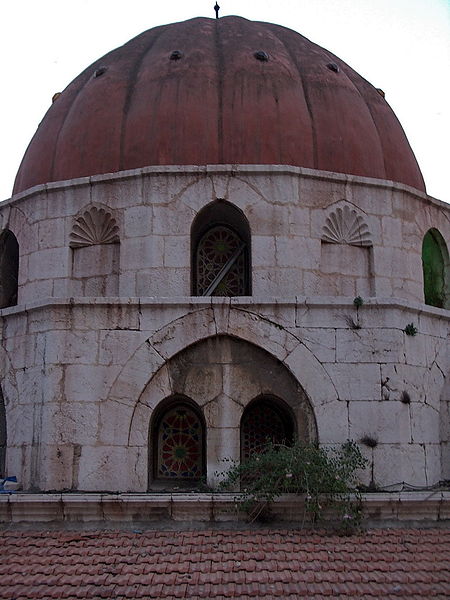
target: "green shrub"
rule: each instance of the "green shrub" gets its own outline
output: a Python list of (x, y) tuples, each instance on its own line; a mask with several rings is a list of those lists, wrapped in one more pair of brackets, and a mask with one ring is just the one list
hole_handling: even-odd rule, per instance
[(356, 471), (365, 467), (367, 463), (356, 443), (348, 441), (337, 449), (326, 448), (313, 444), (304, 444), (297, 441), (291, 446), (268, 443), (263, 452), (253, 454), (250, 458), (239, 464), (233, 464), (226, 474), (226, 478), (221, 485), (222, 490), (240, 489), (239, 501), (251, 520), (266, 519), (270, 516), (270, 507), (274, 500), (284, 493), (304, 494), (306, 509), (315, 523), (320, 520), (326, 507), (337, 509), (343, 527), (352, 529), (359, 524), (361, 515), (361, 503), (357, 483)]

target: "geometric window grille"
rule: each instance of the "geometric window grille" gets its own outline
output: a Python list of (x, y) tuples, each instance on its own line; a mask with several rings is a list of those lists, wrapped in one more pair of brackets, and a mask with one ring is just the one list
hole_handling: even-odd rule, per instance
[(247, 245), (233, 229), (222, 225), (217, 225), (207, 230), (201, 238), (197, 247), (195, 266), (196, 270), (196, 294), (200, 296), (240, 296), (248, 294), (248, 257)]
[(155, 478), (193, 480), (197, 480), (202, 477), (203, 453), (203, 426), (197, 414), (190, 408), (182, 403), (168, 410), (159, 421), (157, 433), (156, 468)]
[(292, 421), (288, 414), (274, 402), (266, 398), (261, 398), (250, 405), (244, 413), (241, 425), (241, 461), (247, 459), (254, 453), (262, 452), (267, 443), (271, 442), (275, 444), (291, 444), (293, 440), (293, 426)]

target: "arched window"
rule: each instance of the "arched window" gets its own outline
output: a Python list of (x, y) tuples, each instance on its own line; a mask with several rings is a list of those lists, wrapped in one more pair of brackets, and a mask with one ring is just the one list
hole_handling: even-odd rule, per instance
[(443, 238), (437, 229), (432, 228), (424, 236), (422, 247), (422, 257), (425, 303), (436, 307), (445, 308), (449, 308), (449, 256), (447, 247)]
[(157, 415), (155, 420), (152, 434), (153, 440), (153, 479), (169, 481), (199, 481), (205, 474), (205, 430), (202, 416), (196, 406), (186, 398), (176, 398), (166, 405)]
[(19, 246), (16, 237), (11, 231), (6, 229), (0, 235), (0, 308), (2, 308), (17, 305), (18, 283), (19, 251)]
[(0, 478), (5, 477), (5, 464), (7, 441), (6, 415), (3, 393), (0, 387)]
[(252, 454), (256, 452), (261, 452), (269, 441), (275, 444), (292, 444), (294, 435), (294, 421), (286, 404), (277, 398), (270, 396), (261, 396), (253, 401), (245, 410), (241, 422), (241, 461), (245, 460)]
[(192, 290), (194, 296), (237, 296), (250, 295), (250, 229), (247, 219), (239, 209), (226, 201), (218, 200), (205, 207), (197, 216), (193, 224), (191, 234), (192, 260)]

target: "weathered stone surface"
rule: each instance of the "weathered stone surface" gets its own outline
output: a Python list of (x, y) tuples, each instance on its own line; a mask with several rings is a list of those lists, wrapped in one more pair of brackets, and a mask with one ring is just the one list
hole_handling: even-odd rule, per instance
[[(377, 448), (363, 451), (374, 460), (374, 477), (381, 486), (400, 481), (426, 486), (449, 476), (450, 413), (448, 331), (448, 311), (423, 305), (422, 238), (431, 226), (439, 229), (448, 245), (450, 232), (445, 205), (396, 184), (289, 167), (212, 165), (208, 167), (150, 167), (126, 174), (111, 174), (43, 187), (2, 204), (0, 223), (15, 232), (20, 247), (18, 306), (3, 309), (0, 377), (7, 419), (8, 447), (7, 472), (18, 476), (24, 487), (146, 491), (149, 469), (149, 434), (161, 404), (178, 394), (194, 403), (207, 426), (207, 478), (213, 484), (226, 456), (240, 457), (240, 421), (246, 406), (263, 394), (281, 400), (289, 407), (299, 437), (331, 445), (368, 435), (377, 436)], [(200, 298), (191, 296), (191, 228), (197, 212), (220, 197), (241, 209), (250, 226), (252, 297)], [(68, 247), (75, 220), (93, 205), (107, 207), (118, 226), (119, 242), (74, 249)], [(327, 219), (345, 205), (360, 225), (360, 246), (354, 244), (356, 238), (323, 239)], [(416, 336), (407, 336), (403, 330), (411, 322), (419, 329)], [(352, 300), (360, 294), (365, 302), (357, 311)]]

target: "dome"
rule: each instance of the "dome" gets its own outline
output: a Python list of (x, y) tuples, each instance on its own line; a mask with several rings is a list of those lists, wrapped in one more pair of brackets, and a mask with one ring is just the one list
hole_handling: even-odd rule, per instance
[(26, 152), (16, 178), (14, 194), (38, 184), (155, 165), (264, 164), (282, 164), (395, 181), (424, 190), (424, 182), (415, 158), (401, 126), (392, 110), (379, 92), (341, 60), (294, 31), (274, 24), (254, 22), (235, 16), (217, 19), (197, 18), (148, 30), (97, 61), (77, 77), (55, 101), (45, 116)]

